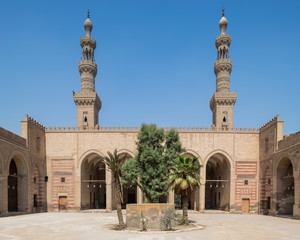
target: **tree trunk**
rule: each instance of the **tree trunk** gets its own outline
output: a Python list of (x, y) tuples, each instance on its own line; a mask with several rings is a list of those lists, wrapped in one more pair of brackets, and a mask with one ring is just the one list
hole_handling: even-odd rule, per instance
[(183, 220), (184, 224), (187, 224), (188, 222), (188, 197), (187, 193), (182, 193), (182, 197), (183, 209)]
[(124, 229), (125, 227), (125, 226), (122, 213), (121, 202), (121, 185), (118, 176), (117, 176), (113, 179), (115, 179), (115, 195), (116, 203), (117, 213), (119, 224), (119, 229)]

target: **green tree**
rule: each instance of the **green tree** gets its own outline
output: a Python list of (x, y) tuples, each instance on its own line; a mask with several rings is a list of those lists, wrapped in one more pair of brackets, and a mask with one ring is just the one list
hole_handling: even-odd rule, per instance
[(111, 152), (107, 151), (108, 156), (104, 156), (104, 161), (109, 170), (111, 171), (114, 188), (114, 195), (116, 203), (118, 220), (119, 222), (119, 229), (123, 229), (126, 227), (125, 226), (122, 213), (121, 204), (123, 201), (121, 179), (121, 168), (126, 158), (126, 155), (120, 159), (117, 153), (117, 151), (115, 148), (113, 155)]
[(141, 129), (138, 135), (137, 148), (137, 153), (135, 157), (125, 162), (122, 168), (122, 184), (127, 187), (138, 186), (145, 193), (147, 200), (151, 202), (151, 203), (158, 202), (160, 197), (168, 194), (169, 190), (169, 182), (167, 178), (170, 164), (179, 156), (179, 154), (185, 151), (181, 145), (177, 131), (173, 129), (165, 133), (163, 129), (158, 128), (155, 124), (147, 125), (143, 123)]
[(174, 129), (172, 127), (165, 135), (165, 145), (164, 160), (167, 164), (169, 167), (181, 153), (185, 152), (185, 150), (182, 146), (180, 141), (178, 132)]
[(154, 124), (147, 125), (143, 124), (140, 131), (138, 135), (137, 150), (136, 160), (139, 167), (139, 174), (138, 179), (140, 184), (141, 190), (145, 193), (146, 199), (152, 203), (159, 202), (159, 198), (164, 195), (167, 195), (169, 191), (169, 182), (165, 180), (168, 173), (168, 169), (164, 160), (163, 156), (164, 148), (163, 143), (165, 139), (164, 130), (159, 128)]
[(168, 178), (173, 189), (175, 189), (176, 193), (181, 195), (182, 199), (183, 207), (183, 223), (188, 225), (188, 198), (189, 194), (193, 191), (194, 187), (200, 186), (200, 178), (199, 171), (202, 165), (198, 164), (198, 159), (196, 158), (191, 159), (190, 157), (185, 157), (181, 156), (176, 158), (176, 159), (170, 166), (170, 172)]

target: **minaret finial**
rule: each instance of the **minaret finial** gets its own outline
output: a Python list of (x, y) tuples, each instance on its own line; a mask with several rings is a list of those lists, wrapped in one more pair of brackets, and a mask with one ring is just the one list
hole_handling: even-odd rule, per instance
[(90, 18), (90, 12), (88, 7), (88, 11), (87, 18)]
[(225, 9), (223, 5), (222, 12), (222, 17), (224, 17), (224, 13)]

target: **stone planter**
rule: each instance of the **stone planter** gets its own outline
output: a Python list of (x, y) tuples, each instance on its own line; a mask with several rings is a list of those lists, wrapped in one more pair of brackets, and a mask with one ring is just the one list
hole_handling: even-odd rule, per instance
[(163, 212), (169, 208), (175, 209), (173, 208), (175, 208), (174, 204), (164, 204), (156, 203), (154, 204), (127, 204), (126, 207), (126, 219), (127, 229), (132, 230), (145, 230), (149, 231), (154, 230), (160, 230), (162, 229), (161, 222), (161, 218), (163, 214)]

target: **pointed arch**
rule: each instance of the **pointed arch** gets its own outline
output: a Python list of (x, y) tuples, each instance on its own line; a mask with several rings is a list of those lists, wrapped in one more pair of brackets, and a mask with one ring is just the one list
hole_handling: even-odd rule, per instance
[(213, 156), (217, 154), (220, 154), (226, 157), (230, 164), (233, 169), (235, 168), (234, 161), (230, 155), (225, 151), (221, 149), (217, 149), (213, 151), (206, 156), (204, 160), (204, 165), (206, 166), (209, 159)]
[(198, 161), (200, 165), (203, 165), (203, 160), (199, 154), (193, 150), (191, 149), (186, 149), (186, 152), (185, 152), (180, 155), (185, 155), (185, 154), (194, 156), (194, 157), (198, 158)]

